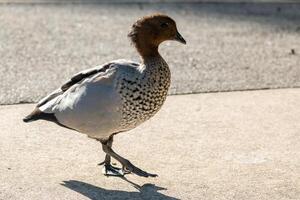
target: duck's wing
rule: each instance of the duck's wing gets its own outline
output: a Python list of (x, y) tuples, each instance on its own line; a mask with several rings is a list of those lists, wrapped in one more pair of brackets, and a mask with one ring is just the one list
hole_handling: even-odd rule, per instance
[(87, 78), (88, 78), (98, 73), (103, 72), (104, 72), (114, 65), (114, 61), (110, 63), (106, 63), (106, 64), (82, 71), (74, 75), (71, 79), (66, 82), (59, 88), (40, 100), (34, 110), (27, 116), (23, 119), (24, 122), (28, 122), (33, 121), (40, 119), (43, 119), (56, 122), (56, 119), (53, 113), (46, 113), (40, 110), (39, 108), (44, 105), (58, 97), (62, 95), (70, 88), (74, 85), (83, 81)]
[(113, 63), (108, 63), (104, 65), (82, 71), (74, 75), (73, 76), (71, 79), (66, 82), (59, 88), (48, 95), (42, 99), (38, 102), (37, 107), (39, 107), (45, 104), (51, 100), (67, 91), (69, 88), (78, 83), (91, 76), (101, 72), (104, 72), (111, 67), (114, 63), (112, 62)]
[(33, 111), (32, 113), (31, 113), (23, 119), (24, 122), (28, 122), (33, 121), (40, 119), (45, 119), (45, 120), (57, 122), (56, 118), (53, 113), (50, 113), (44, 110), (48, 110), (47, 107), (49, 107), (53, 106), (58, 98), (64, 95), (64, 93), (68, 91), (71, 87), (84, 81), (84, 80), (89, 78), (99, 73), (101, 73), (105, 74), (106, 71), (112, 68), (116, 68), (122, 65), (127, 66), (136, 67), (140, 64), (125, 60), (117, 60), (106, 64), (82, 71), (74, 75), (71, 79), (66, 82), (59, 88), (54, 91), (42, 99), (38, 102), (36, 107)]

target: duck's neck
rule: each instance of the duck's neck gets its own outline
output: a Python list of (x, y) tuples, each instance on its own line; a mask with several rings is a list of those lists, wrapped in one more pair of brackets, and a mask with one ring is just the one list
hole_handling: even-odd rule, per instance
[(158, 52), (156, 55), (150, 56), (145, 56), (147, 57), (141, 56), (141, 58), (142, 62), (145, 67), (150, 69), (147, 70), (155, 70), (153, 69), (161, 70), (163, 68), (168, 68), (168, 66), (166, 62)]
[[(170, 78), (170, 71), (168, 65), (164, 59), (160, 56), (160, 54), (155, 55), (157, 56), (146, 57), (142, 58), (143, 60), (144, 71), (145, 74), (148, 79), (160, 81), (163, 80), (167, 80), (167, 81), (163, 83), (169, 84)], [(165, 87), (168, 88), (168, 86)]]
[(137, 46), (137, 50), (140, 55), (142, 63), (146, 66), (150, 64), (151, 64), (152, 66), (153, 62), (164, 61), (162, 57), (161, 56), (158, 51), (158, 47), (157, 46), (155, 47), (148, 46), (147, 48), (138, 48)]
[(147, 40), (143, 40), (139, 38), (135, 44), (135, 46), (139, 54), (140, 54), (143, 65), (146, 67), (146, 71), (152, 75), (157, 76), (156, 72), (163, 71), (162, 75), (168, 77), (170, 76), (169, 68), (167, 64), (163, 58), (161, 56), (158, 51), (158, 48), (159, 44), (157, 45), (152, 44), (147, 42)]
[(138, 37), (136, 42), (134, 44), (136, 48), (136, 49), (140, 55), (142, 59), (143, 60), (147, 60), (148, 58), (159, 57), (160, 57), (158, 50), (158, 45), (154, 44), (153, 44), (144, 38), (142, 38)]

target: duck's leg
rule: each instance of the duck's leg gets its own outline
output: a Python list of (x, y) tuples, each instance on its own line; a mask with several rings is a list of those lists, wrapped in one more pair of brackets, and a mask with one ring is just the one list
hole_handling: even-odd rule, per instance
[[(97, 140), (101, 142), (101, 144), (105, 144), (110, 147), (112, 147), (113, 139), (113, 135), (111, 136), (106, 140)], [(99, 165), (110, 164), (111, 160), (111, 156), (107, 154), (106, 155), (104, 161), (103, 161), (97, 165)]]
[(130, 173), (131, 172), (137, 175), (145, 177), (154, 177), (158, 176), (155, 174), (147, 173), (148, 172), (142, 170), (135, 166), (128, 160), (120, 156), (112, 150), (111, 146), (108, 145), (104, 143), (102, 143), (102, 147), (104, 152), (108, 155), (114, 158), (121, 163), (123, 167), (122, 168), (124, 172), (123, 174), (127, 172), (127, 173), (129, 172)]
[[(111, 164), (111, 156), (108, 154), (106, 154), (105, 159), (104, 161), (98, 164), (99, 165), (104, 165), (103, 170), (102, 168), (102, 173), (107, 176), (124, 176), (124, 173), (122, 169), (117, 167), (113, 167)], [(102, 144), (103, 145), (109, 146), (111, 149), (113, 140), (113, 135), (111, 135), (108, 140), (102, 141), (104, 140), (99, 140)]]

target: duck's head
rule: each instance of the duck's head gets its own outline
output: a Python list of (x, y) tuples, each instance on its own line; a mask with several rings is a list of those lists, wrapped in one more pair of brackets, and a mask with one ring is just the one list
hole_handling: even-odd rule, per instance
[(155, 56), (155, 54), (158, 54), (158, 48), (159, 44), (167, 40), (174, 40), (184, 44), (186, 44), (185, 40), (180, 34), (177, 29), (175, 21), (166, 15), (160, 14), (154, 14), (152, 15), (146, 16), (140, 19), (134, 23), (130, 32), (128, 35), (132, 42), (140, 53), (142, 57), (149, 56)]

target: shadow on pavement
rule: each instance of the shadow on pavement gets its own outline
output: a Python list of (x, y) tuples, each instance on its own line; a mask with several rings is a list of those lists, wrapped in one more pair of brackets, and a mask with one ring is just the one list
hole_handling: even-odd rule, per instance
[(144, 184), (143, 186), (139, 186), (136, 184), (130, 181), (125, 178), (121, 178), (124, 180), (132, 184), (138, 191), (136, 192), (130, 192), (118, 190), (109, 190), (102, 188), (83, 182), (75, 180), (63, 181), (62, 185), (83, 195), (93, 200), (100, 199), (153, 199), (174, 200), (178, 200), (177, 198), (171, 197), (157, 192), (160, 190), (166, 190), (166, 188), (159, 187), (154, 185), (155, 184)]

